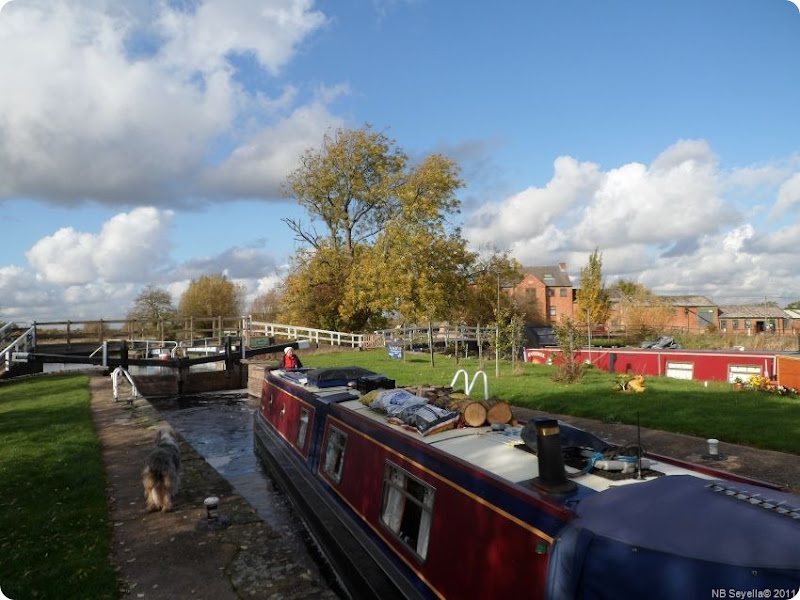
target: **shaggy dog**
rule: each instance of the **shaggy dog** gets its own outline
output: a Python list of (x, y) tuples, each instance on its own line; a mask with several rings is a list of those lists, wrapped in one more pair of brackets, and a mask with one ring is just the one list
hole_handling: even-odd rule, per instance
[(155, 439), (156, 447), (149, 455), (142, 473), (142, 482), (148, 511), (159, 511), (166, 512), (172, 509), (173, 496), (177, 493), (180, 473), (180, 454), (173, 430), (167, 426), (158, 431)]

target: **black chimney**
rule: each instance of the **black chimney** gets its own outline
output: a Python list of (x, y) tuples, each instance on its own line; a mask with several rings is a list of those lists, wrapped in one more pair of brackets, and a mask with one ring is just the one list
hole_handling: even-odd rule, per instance
[(577, 484), (573, 481), (567, 479), (562, 455), (560, 427), (557, 419), (534, 419), (534, 424), (536, 431), (536, 442), (538, 461), (539, 476), (533, 479), (531, 483), (534, 487), (551, 494), (568, 494), (574, 492), (577, 488)]

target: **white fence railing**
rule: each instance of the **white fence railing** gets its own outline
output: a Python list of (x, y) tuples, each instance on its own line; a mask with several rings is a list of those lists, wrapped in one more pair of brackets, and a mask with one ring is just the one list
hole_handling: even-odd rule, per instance
[(313, 343), (355, 347), (363, 347), (367, 336), (360, 334), (349, 333), (301, 327), (289, 325), (256, 321), (250, 321), (249, 335), (263, 335), (267, 337), (277, 337), (300, 340), (307, 340)]
[(10, 369), (13, 359), (14, 353), (21, 352), (29, 352), (35, 347), (36, 333), (35, 326), (31, 326), (0, 352), (0, 374)]
[[(482, 342), (495, 337), (496, 328), (489, 326), (471, 326), (442, 323), (433, 323), (430, 328), (430, 332), (435, 342), (443, 342), (447, 344), (454, 342)], [(408, 325), (400, 327), (376, 331), (375, 333), (386, 341), (399, 340), (409, 343), (419, 339), (427, 340), (429, 332), (428, 325)]]

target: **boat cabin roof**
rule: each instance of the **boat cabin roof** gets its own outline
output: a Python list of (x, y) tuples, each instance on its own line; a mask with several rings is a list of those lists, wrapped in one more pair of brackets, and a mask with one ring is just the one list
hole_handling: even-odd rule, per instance
[[(347, 410), (351, 411), (404, 435), (411, 437), (478, 468), (519, 485), (539, 476), (538, 460), (535, 454), (524, 450), (525, 444), (521, 436), (522, 426), (508, 426), (502, 429), (494, 429), (490, 426), (454, 428), (424, 436), (414, 430), (388, 422), (386, 414), (361, 403), (360, 398), (362, 394), (356, 389), (347, 385), (333, 385), (323, 388), (308, 382), (303, 371), (285, 371), (273, 370), (273, 375), (301, 386), (305, 391), (313, 393), (321, 402), (335, 403)], [(598, 492), (617, 487), (635, 484), (657, 478), (652, 476), (641, 479), (628, 479), (614, 480), (588, 473), (575, 477), (575, 482), (593, 492)], [(651, 460), (650, 468), (666, 475), (689, 475), (710, 480), (715, 477), (677, 465)], [(565, 466), (568, 475), (578, 473), (579, 469)]]

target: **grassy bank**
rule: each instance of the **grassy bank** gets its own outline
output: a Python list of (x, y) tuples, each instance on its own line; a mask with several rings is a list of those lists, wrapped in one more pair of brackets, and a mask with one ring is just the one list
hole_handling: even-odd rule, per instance
[(15, 600), (35, 599), (109, 599), (117, 597), (117, 578), (110, 560), (110, 535), (109, 510), (100, 445), (93, 428), (87, 376), (72, 376), (34, 378), (0, 386), (0, 557), (0, 587), (6, 596)]
[[(581, 383), (567, 385), (552, 380), (555, 367), (545, 365), (517, 364), (517, 374), (512, 374), (510, 363), (501, 363), (501, 377), (496, 379), (494, 361), (485, 364), (490, 396), (503, 399), (515, 405), (556, 413), (591, 418), (603, 421), (636, 424), (637, 412), (643, 427), (675, 432), (704, 437), (715, 437), (731, 443), (800, 454), (800, 398), (774, 395), (756, 391), (733, 391), (729, 383), (686, 381), (662, 377), (647, 377), (646, 382), (647, 390), (642, 394), (629, 394), (613, 390), (614, 375), (595, 369), (589, 369)], [(479, 366), (477, 359), (460, 360), (458, 365), (454, 359), (437, 355), (431, 368), (427, 354), (407, 354), (404, 361), (388, 358), (385, 349), (347, 354), (335, 353), (303, 356), (304, 365), (314, 367), (356, 365), (384, 374), (396, 380), (398, 385), (430, 384), (449, 386), (458, 368), (465, 368), (471, 381)], [(472, 391), (474, 397), (483, 397), (483, 379), (478, 379)], [(463, 375), (454, 386), (464, 388)]]

